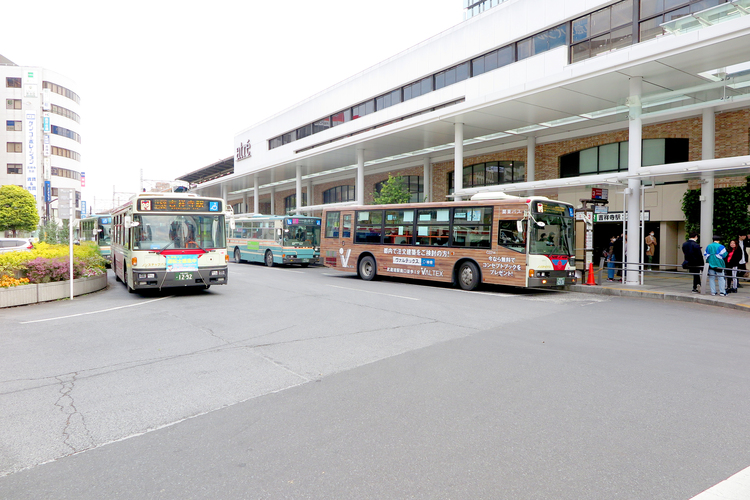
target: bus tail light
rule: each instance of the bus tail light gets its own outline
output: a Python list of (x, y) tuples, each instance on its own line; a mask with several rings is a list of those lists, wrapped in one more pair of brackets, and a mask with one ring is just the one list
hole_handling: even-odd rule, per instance
[(133, 266), (137, 266), (137, 257), (132, 257), (131, 260), (131, 265)]

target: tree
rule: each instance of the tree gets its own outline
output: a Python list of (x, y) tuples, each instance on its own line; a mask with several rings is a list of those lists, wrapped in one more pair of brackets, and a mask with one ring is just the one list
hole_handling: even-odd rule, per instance
[(10, 185), (5, 185), (0, 188), (0, 231), (12, 230), (15, 237), (18, 230), (31, 232), (35, 230), (39, 222), (39, 216), (36, 205), (36, 201), (30, 192), (18, 186)]
[(383, 183), (379, 193), (373, 193), (374, 203), (377, 204), (387, 204), (408, 203), (411, 196), (401, 176), (393, 177), (390, 173), (387, 181)]
[[(750, 228), (750, 213), (748, 213), (748, 205), (750, 205), (750, 184), (742, 187), (725, 188), (715, 189), (714, 194), (714, 204), (713, 233), (720, 235), (727, 244), (733, 238)], [(700, 232), (700, 217), (701, 203), (700, 198), (701, 190), (686, 190), (682, 200), (682, 208), (686, 221), (686, 233), (693, 231)]]

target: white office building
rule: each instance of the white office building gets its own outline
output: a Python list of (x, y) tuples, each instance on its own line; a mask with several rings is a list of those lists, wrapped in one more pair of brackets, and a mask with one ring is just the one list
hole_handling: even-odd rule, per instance
[(4, 146), (0, 151), (0, 185), (20, 185), (35, 196), (42, 221), (47, 216), (57, 218), (57, 203), (45, 203), (45, 181), (48, 187), (47, 196), (56, 200), (58, 188), (74, 188), (79, 201), (82, 181), (81, 163), (80, 100), (73, 82), (63, 75), (40, 67), (20, 66), (0, 55), (0, 92), (4, 97), (5, 106), (0, 110), (5, 126), (0, 133), (0, 141)]
[[(622, 232), (622, 220), (628, 221), (628, 231), (638, 236), (640, 212), (660, 239), (658, 263), (681, 263), (679, 243), (684, 240), (685, 222), (680, 200), (687, 190), (702, 187), (701, 229), (710, 237), (714, 187), (744, 185), (750, 164), (750, 0), (509, 0), (495, 3), (461, 23), (235, 135), (232, 167), (216, 175), (215, 165), (181, 178), (198, 184), (195, 192), (223, 197), (240, 212), (320, 211), (323, 204), (351, 201), (367, 204), (389, 173), (403, 175), (415, 201), (466, 199), (476, 192), (497, 190), (515, 194), (536, 193), (573, 203), (592, 197), (592, 188), (608, 190), (608, 213), (595, 234)], [(638, 237), (628, 239), (628, 259), (637, 262), (641, 251)]]

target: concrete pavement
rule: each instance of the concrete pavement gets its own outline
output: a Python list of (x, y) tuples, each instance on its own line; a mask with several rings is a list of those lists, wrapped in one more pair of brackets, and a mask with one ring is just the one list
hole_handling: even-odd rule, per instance
[(570, 287), (571, 291), (597, 294), (646, 298), (656, 300), (668, 300), (697, 303), (741, 310), (750, 311), (750, 281), (746, 278), (739, 281), (741, 286), (736, 293), (731, 293), (723, 297), (718, 295), (718, 282), (717, 284), (717, 296), (711, 296), (708, 282), (705, 286), (706, 293), (697, 294), (692, 292), (692, 276), (685, 272), (674, 272), (674, 266), (671, 271), (645, 271), (643, 285), (624, 284), (621, 277), (616, 277), (616, 281), (612, 282), (607, 281), (607, 269), (595, 268), (595, 277), (596, 285), (579, 284)]

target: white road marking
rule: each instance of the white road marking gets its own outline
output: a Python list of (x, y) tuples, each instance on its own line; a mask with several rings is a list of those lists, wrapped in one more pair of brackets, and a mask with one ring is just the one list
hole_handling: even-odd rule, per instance
[(375, 294), (405, 299), (418, 301), (421, 299), (416, 298), (384, 293), (377, 292), (359, 289), (353, 288), (344, 287), (333, 285), (327, 285), (327, 286), (341, 289), (350, 290), (366, 293)]
[(155, 302), (174, 297), (175, 296), (167, 296), (143, 302), (122, 306), (101, 310), (82, 313), (70, 315), (51, 318), (21, 322), (18, 324), (26, 324), (44, 322), (70, 318), (102, 313), (122, 309), (138, 306), (144, 305)]
[(692, 498), (691, 500), (742, 500), (750, 498), (750, 466), (712, 487)]

